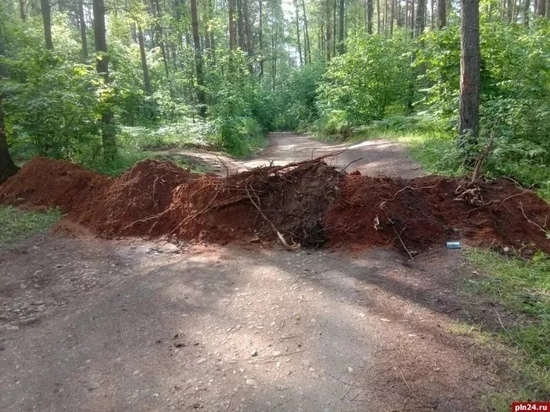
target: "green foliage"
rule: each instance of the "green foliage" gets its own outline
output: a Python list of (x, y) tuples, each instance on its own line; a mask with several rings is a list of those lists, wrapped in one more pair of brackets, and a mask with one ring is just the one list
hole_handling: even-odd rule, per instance
[(57, 209), (51, 209), (45, 212), (38, 212), (24, 211), (11, 206), (0, 206), (0, 226), (2, 229), (0, 232), (0, 250), (5, 250), (16, 246), (22, 242), (26, 238), (43, 233), (52, 227), (61, 217), (61, 212)]
[(211, 72), (209, 83), (213, 85), (208, 91), (208, 95), (211, 102), (208, 111), (213, 127), (213, 140), (215, 144), (233, 155), (242, 157), (249, 155), (262, 146), (264, 129), (270, 126), (269, 118), (263, 120), (264, 126), (256, 116), (265, 112), (260, 106), (266, 102), (259, 83), (246, 74), (247, 68), (245, 55), (239, 51), (228, 53), (225, 57), (219, 71)]
[(276, 129), (305, 131), (318, 119), (319, 113), (317, 104), (319, 89), (323, 79), (326, 68), (323, 62), (306, 66), (299, 70), (292, 71), (287, 79), (283, 81), (281, 88), (276, 94), (276, 108), (272, 103), (270, 108), (272, 113), (279, 113), (276, 122)]
[(398, 105), (403, 105), (406, 99), (410, 76), (410, 55), (407, 51), (408, 41), (400, 37), (386, 38), (374, 35), (368, 36), (361, 33), (347, 39), (347, 53), (332, 60), (329, 65), (326, 76), (326, 80), (319, 88), (319, 107), (321, 114), (321, 122), (318, 127), (330, 134), (337, 133), (350, 136), (353, 127), (364, 125), (383, 118), (391, 106)]
[(78, 45), (71, 37), (69, 28), (61, 21), (55, 26), (54, 39), (60, 47), (51, 52), (35, 46), (43, 38), (38, 30), (22, 31), (19, 26), (14, 29), (14, 37), (10, 37), (11, 49), (18, 52), (1, 59), (10, 72), (10, 78), (0, 84), (0, 93), (4, 94), (5, 119), (7, 131), (16, 156), (28, 158), (37, 155), (73, 158), (79, 151), (81, 146), (96, 139), (98, 132), (96, 120), (98, 103), (95, 93), (99, 80), (92, 65), (67, 60), (79, 52)]
[(513, 351), (511, 356), (516, 362), (518, 386), (523, 389), (518, 391), (494, 396), (492, 400), (495, 405), (509, 406), (511, 400), (524, 399), (550, 399), (550, 355), (548, 351), (550, 344), (550, 277), (550, 258), (543, 254), (537, 254), (533, 260), (528, 262), (513, 258), (501, 256), (491, 252), (470, 251), (469, 256), (476, 266), (487, 275), (478, 280), (470, 282), (470, 287), (481, 299), (495, 301), (521, 317), (514, 326), (503, 330), (496, 334), (496, 338), (508, 345)]

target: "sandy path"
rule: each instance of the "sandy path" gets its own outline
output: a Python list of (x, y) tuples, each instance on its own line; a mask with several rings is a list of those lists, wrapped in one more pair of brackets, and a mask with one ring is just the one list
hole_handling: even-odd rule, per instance
[[(113, 241), (99, 240), (85, 234), (77, 238), (55, 235), (33, 240), (15, 250), (0, 252), (0, 411), (179, 411), (188, 410), (221, 411), (478, 411), (481, 393), (494, 389), (495, 379), (489, 371), (492, 355), (481, 350), (473, 339), (452, 333), (454, 323), (465, 314), (455, 287), (463, 275), (471, 276), (458, 251), (446, 251), (442, 247), (408, 262), (390, 250), (351, 251), (284, 251), (270, 245), (189, 246), (132, 239)], [(265, 155), (285, 162), (309, 158), (313, 142), (300, 136), (275, 135)], [(367, 149), (375, 154), (357, 166), (373, 172), (397, 160), (404, 174), (419, 172), (411, 161), (408, 170), (396, 148), (376, 154), (382, 145)]]
[(204, 163), (215, 172), (222, 175), (246, 170), (250, 168), (272, 164), (283, 165), (293, 162), (306, 160), (334, 153), (341, 153), (326, 159), (327, 163), (343, 168), (347, 167), (347, 171), (359, 170), (362, 174), (375, 176), (382, 175), (411, 178), (421, 176), (422, 172), (419, 164), (412, 160), (407, 153), (406, 149), (396, 143), (385, 140), (371, 140), (355, 144), (332, 144), (315, 140), (305, 135), (300, 135), (292, 133), (279, 132), (268, 135), (268, 147), (262, 153), (250, 160), (240, 161), (227, 157), (220, 153), (215, 153), (204, 151), (175, 149), (159, 152), (165, 155), (176, 157), (180, 156), (197, 164)]

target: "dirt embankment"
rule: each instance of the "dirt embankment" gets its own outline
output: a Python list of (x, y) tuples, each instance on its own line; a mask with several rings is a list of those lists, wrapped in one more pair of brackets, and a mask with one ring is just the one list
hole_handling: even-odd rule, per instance
[(356, 173), (348, 174), (328, 165), (321, 159), (280, 166), (263, 167), (224, 178), (212, 175), (197, 175), (177, 167), (173, 163), (148, 160), (140, 162), (119, 178), (113, 179), (97, 174), (67, 162), (42, 158), (36, 158), (26, 164), (19, 173), (0, 187), (0, 203), (42, 208), (58, 206), (67, 214), (66, 218), (79, 223), (104, 237), (132, 235), (139, 236), (171, 235), (181, 239), (225, 243), (236, 240), (245, 241), (282, 240), (291, 248), (298, 244), (308, 247), (351, 245), (362, 247), (377, 245), (392, 245), (411, 256), (433, 245), (457, 239), (476, 245), (509, 248), (528, 256), (540, 249), (550, 254), (550, 241), (547, 237), (547, 219), (550, 214), (550, 206), (531, 191), (519, 187), (507, 180), (485, 182), (472, 186), (465, 180), (432, 176), (407, 179), (362, 176)]

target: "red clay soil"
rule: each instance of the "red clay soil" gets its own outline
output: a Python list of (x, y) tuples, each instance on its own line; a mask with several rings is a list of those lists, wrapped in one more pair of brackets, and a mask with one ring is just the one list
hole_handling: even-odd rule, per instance
[(0, 203), (42, 208), (58, 206), (66, 215), (66, 219), (80, 223), (101, 236), (150, 236), (171, 235), (181, 239), (225, 243), (232, 241), (280, 240), (283, 236), (287, 247), (299, 245), (307, 247), (350, 245), (361, 247), (392, 245), (411, 257), (435, 244), (442, 246), (445, 241), (458, 240), (471, 244), (503, 248), (529, 256), (539, 249), (550, 254), (550, 242), (546, 234), (550, 206), (531, 191), (518, 187), (507, 179), (471, 185), (465, 180), (431, 176), (409, 180), (360, 176), (356, 173), (348, 175), (329, 166), (319, 159), (290, 165), (259, 168), (225, 178), (193, 174), (170, 163), (151, 160), (139, 162), (125, 174), (115, 179), (99, 175), (67, 162), (41, 158), (36, 158), (28, 163), (13, 177), (0, 187)]

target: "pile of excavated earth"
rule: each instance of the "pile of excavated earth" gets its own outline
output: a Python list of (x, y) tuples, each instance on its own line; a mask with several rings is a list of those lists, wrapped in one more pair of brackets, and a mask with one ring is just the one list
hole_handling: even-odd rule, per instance
[(411, 257), (435, 244), (441, 247), (448, 241), (461, 241), (472, 245), (498, 248), (529, 256), (540, 250), (550, 253), (549, 226), (550, 206), (533, 192), (505, 179), (472, 183), (467, 180), (433, 176), (408, 179), (361, 176), (357, 171), (350, 174), (327, 165), (322, 158), (288, 165), (263, 167), (225, 177), (195, 174), (167, 162), (148, 160), (139, 162), (120, 177), (112, 178), (101, 175), (68, 162), (36, 157), (24, 165), (20, 171), (0, 187), (0, 203), (30, 208), (59, 207), (65, 214), (64, 218), (84, 226), (103, 237), (132, 236), (169, 236), (190, 241), (225, 243), (236, 241), (243, 242), (276, 241), (291, 249), (299, 247), (343, 246), (362, 247), (392, 245)]

